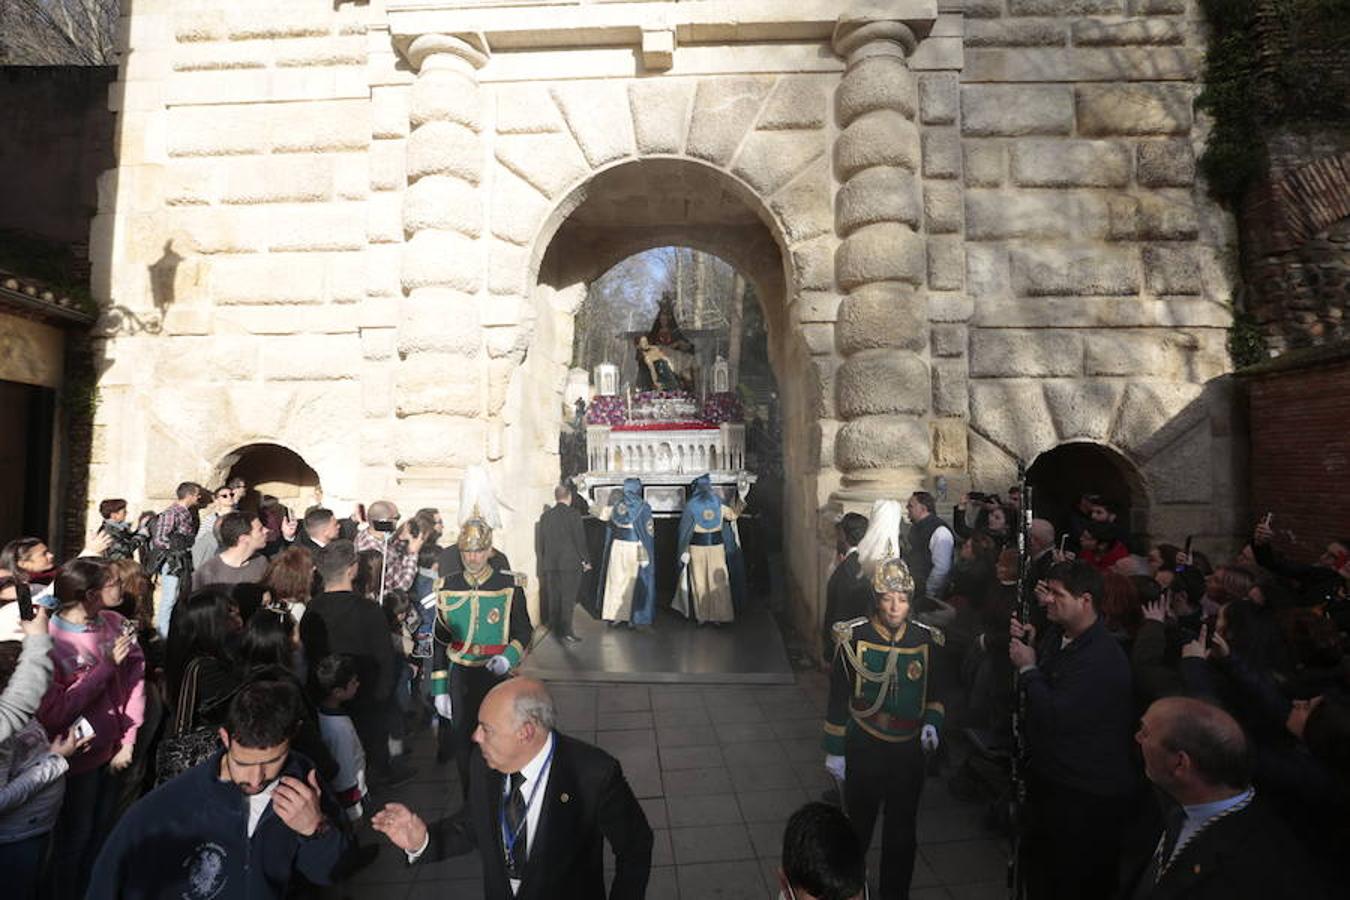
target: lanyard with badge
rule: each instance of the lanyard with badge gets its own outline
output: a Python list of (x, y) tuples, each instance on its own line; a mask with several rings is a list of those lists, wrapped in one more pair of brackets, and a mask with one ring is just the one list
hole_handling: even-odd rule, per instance
[(544, 781), (544, 775), (548, 772), (556, 745), (556, 740), (551, 746), (526, 800), (524, 814), (514, 829), (509, 829), (506, 819), (506, 805), (510, 795), (509, 789), (504, 795), (499, 810), (499, 820), (508, 872), (514, 869), (514, 847), (518, 842), (522, 828), (526, 828), (531, 807), (539, 789)]

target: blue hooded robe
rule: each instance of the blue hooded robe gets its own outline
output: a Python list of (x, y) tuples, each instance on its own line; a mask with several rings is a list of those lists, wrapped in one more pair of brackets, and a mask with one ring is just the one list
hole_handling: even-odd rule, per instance
[[(747, 589), (746, 576), (743, 559), (732, 522), (725, 518), (721, 498), (713, 491), (710, 476), (706, 474), (698, 477), (693, 483), (693, 494), (686, 503), (682, 515), (679, 528), (677, 557), (682, 558), (690, 545), (697, 523), (704, 522), (703, 527), (708, 528), (715, 521), (721, 521), (722, 544), (734, 611), (737, 615), (741, 614)], [(686, 565), (681, 563), (676, 584), (687, 588)], [(692, 606), (687, 610), (679, 610), (689, 617), (692, 612)]]
[(655, 610), (655, 585), (654, 522), (651, 507), (643, 498), (641, 481), (635, 477), (624, 480), (622, 493), (611, 501), (601, 568), (598, 581), (599, 606), (603, 610), (611, 544), (618, 535), (631, 540), (634, 536), (646, 552), (648, 564), (640, 567), (632, 601), (631, 618), (632, 625), (649, 625), (653, 623)]

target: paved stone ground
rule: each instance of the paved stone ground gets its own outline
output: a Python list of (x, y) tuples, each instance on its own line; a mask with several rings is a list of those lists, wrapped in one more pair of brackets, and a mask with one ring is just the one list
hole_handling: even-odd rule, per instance
[[(563, 731), (597, 744), (618, 758), (655, 831), (653, 870), (647, 895), (650, 900), (756, 900), (777, 897), (776, 874), (783, 826), (789, 813), (830, 786), (818, 744), (826, 685), (823, 674), (799, 673), (797, 686), (586, 685), (552, 683)], [(920, 846), (911, 896), (915, 900), (979, 900), (1004, 897), (1005, 844), (981, 827), (982, 808), (953, 799), (941, 778), (927, 780), (919, 817)], [(432, 865), (404, 866), (401, 855), (386, 844), (377, 861), (340, 890), (341, 897), (392, 900), (453, 900), (482, 897), (480, 862), (476, 854)], [(431, 819), (458, 805), (460, 794), (453, 766), (436, 768), (428, 734), (414, 740), (412, 759), (420, 771), (418, 779), (374, 801), (397, 798)], [(870, 858), (874, 880), (877, 847)]]

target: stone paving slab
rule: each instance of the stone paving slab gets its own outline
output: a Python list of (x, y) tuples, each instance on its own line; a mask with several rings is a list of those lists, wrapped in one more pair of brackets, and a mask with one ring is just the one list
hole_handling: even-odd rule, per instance
[[(759, 900), (776, 898), (782, 830), (790, 813), (832, 785), (822, 766), (819, 736), (826, 691), (824, 675), (802, 672), (798, 684), (753, 686), (552, 684), (562, 730), (599, 745), (619, 759), (654, 831), (653, 867), (647, 895), (650, 900)], [(954, 800), (942, 779), (929, 778), (921, 798), (912, 900), (991, 900), (1005, 896), (1006, 844), (983, 828), (983, 807)], [(481, 863), (477, 854), (437, 863), (410, 866), (387, 844), (374, 864), (329, 895), (336, 900), (457, 900), (482, 897)], [(417, 778), (396, 790), (375, 793), (372, 809), (393, 798), (432, 819), (459, 805), (460, 791), (453, 766), (436, 767), (429, 732), (412, 739), (410, 759), (419, 770)], [(874, 891), (880, 851), (879, 829), (868, 857)], [(379, 838), (366, 830), (365, 841)], [(607, 870), (613, 870), (607, 847)]]

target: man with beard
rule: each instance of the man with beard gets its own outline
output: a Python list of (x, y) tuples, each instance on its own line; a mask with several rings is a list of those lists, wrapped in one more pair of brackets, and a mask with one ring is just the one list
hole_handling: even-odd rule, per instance
[(245, 896), (280, 900), (287, 896), (289, 881), (297, 871), (313, 884), (330, 884), (348, 842), (344, 832), (334, 825), (342, 815), (333, 798), (320, 787), (317, 771), (309, 760), (289, 748), (304, 713), (299, 688), (286, 681), (259, 681), (246, 685), (232, 700), (224, 727), (219, 730), (222, 747), (207, 760), (164, 784), (132, 807), (113, 830), (96, 862), (86, 897), (90, 899), (176, 897), (203, 900), (207, 898)]
[(1136, 780), (1129, 749), (1133, 717), (1130, 664), (1118, 642), (1106, 630), (1098, 613), (1104, 592), (1102, 574), (1086, 562), (1059, 563), (1050, 570), (1042, 590), (1050, 627), (1038, 646), (1035, 626), (1011, 619), (1009, 656), (1026, 696), (1025, 735), (1030, 757), (1028, 793), (1033, 815), (1024, 843), (1032, 897), (1060, 900), (1110, 896), (1115, 889), (1117, 860), (1123, 826), (1131, 812)]

